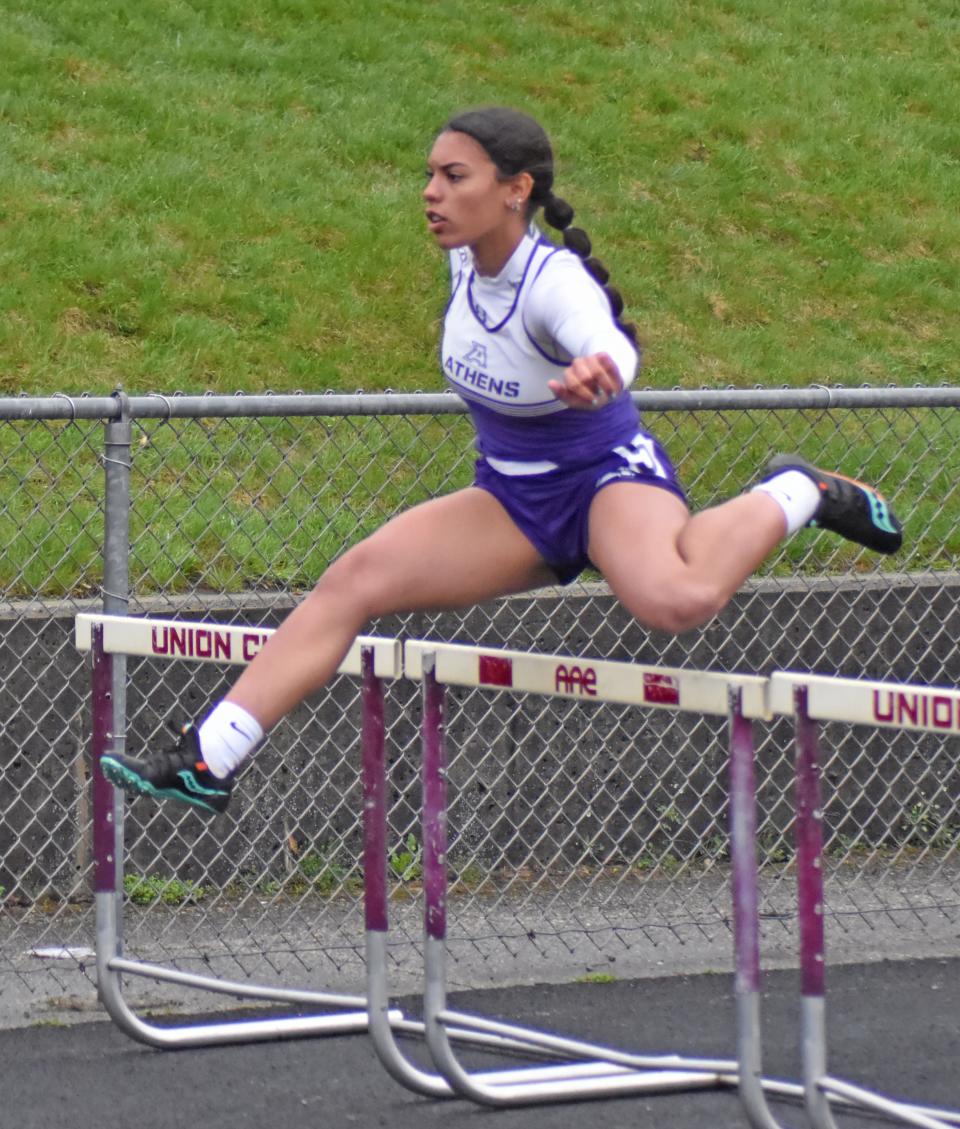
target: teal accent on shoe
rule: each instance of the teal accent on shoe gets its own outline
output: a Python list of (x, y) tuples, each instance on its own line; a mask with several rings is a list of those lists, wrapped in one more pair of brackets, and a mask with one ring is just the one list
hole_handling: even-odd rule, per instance
[(152, 787), (145, 781), (109, 756), (101, 757), (101, 769), (105, 777), (114, 785), (121, 788), (130, 787), (138, 791), (146, 792), (152, 791)]
[(223, 790), (215, 788), (207, 788), (201, 784), (191, 770), (184, 769), (177, 773), (178, 777), (189, 791), (199, 796), (218, 796), (223, 795)]
[(158, 789), (151, 787), (151, 794), (158, 797), (168, 798), (200, 808), (205, 811), (215, 815), (221, 814), (216, 808), (209, 804), (200, 797), (196, 797), (175, 789)]
[(878, 528), (895, 536), (898, 532), (892, 523), (886, 501), (869, 491), (868, 496), (872, 522)]
[(156, 798), (168, 798), (200, 808), (207, 812), (217, 815), (218, 811), (199, 796), (188, 795), (181, 791), (172, 789), (159, 789), (123, 765), (108, 756), (103, 756), (100, 763), (104, 776), (114, 785), (123, 789), (132, 789), (138, 793)]

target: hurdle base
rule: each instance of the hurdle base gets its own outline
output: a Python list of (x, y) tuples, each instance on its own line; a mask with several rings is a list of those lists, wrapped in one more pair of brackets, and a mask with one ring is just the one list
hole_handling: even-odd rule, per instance
[(923, 1129), (950, 1129), (960, 1123), (960, 1115), (955, 1111), (940, 1110), (916, 1105), (887, 1097), (859, 1086), (826, 1076), (817, 1081), (817, 1088), (829, 1099), (841, 1102), (848, 1111), (858, 1108)]
[[(366, 997), (261, 986), (197, 975), (159, 965), (106, 955), (117, 943), (116, 897), (111, 891), (96, 894), (98, 939), (97, 974), (99, 998), (108, 1014), (121, 1030), (139, 1042), (158, 1048), (172, 1049), (368, 1032)], [(321, 1014), (263, 1019), (222, 1021), (207, 1023), (158, 1025), (145, 1020), (135, 1013), (123, 995), (121, 978), (124, 974), (228, 995), (244, 1000), (345, 1009)], [(391, 1023), (403, 1023), (403, 1011), (394, 1009), (387, 1014)]]

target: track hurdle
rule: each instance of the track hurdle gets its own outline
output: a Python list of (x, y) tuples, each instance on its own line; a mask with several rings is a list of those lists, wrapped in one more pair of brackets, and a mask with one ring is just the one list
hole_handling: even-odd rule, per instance
[[(382, 683), (375, 673), (373, 650), (364, 647), (362, 654), (363, 670), (363, 758), (364, 898), (369, 1029), (378, 1058), (391, 1077), (417, 1094), (435, 1098), (453, 1097), (457, 1092), (442, 1074), (429, 1071), (413, 1063), (400, 1049), (396, 1035), (425, 1035), (425, 1023), (405, 1019), (396, 1022), (390, 1010), (387, 959), (389, 909), (387, 887), (387, 826), (385, 736)], [(575, 1065), (531, 1066), (485, 1072), (479, 1076), (481, 1084), (517, 1094), (523, 1086), (530, 1095), (537, 1093), (536, 1087), (576, 1075), (603, 1078), (611, 1093), (633, 1092), (633, 1073), (626, 1068), (597, 1060)], [(501, 1033), (450, 1027), (448, 1036), (480, 1047), (538, 1059), (554, 1053), (520, 1031), (508, 1036)]]
[[(76, 648), (92, 655), (91, 679), (93, 788), (93, 840), (98, 994), (113, 1022), (134, 1039), (155, 1047), (178, 1048), (367, 1031), (367, 998), (320, 991), (278, 988), (189, 973), (173, 968), (126, 958), (123, 953), (123, 795), (105, 779), (99, 767), (100, 757), (113, 746), (116, 723), (113, 710), (114, 656), (141, 656), (169, 660), (241, 665), (251, 662), (273, 629), (107, 615), (79, 614), (75, 622)], [(137, 1015), (123, 995), (122, 976), (139, 977), (251, 1000), (323, 1009), (316, 1014), (255, 1020), (159, 1026)], [(338, 673), (360, 675), (362, 649), (369, 651), (378, 678), (397, 678), (401, 669), (401, 649), (398, 640), (360, 636), (342, 663)], [(402, 1014), (394, 1010), (388, 1015), (392, 1022), (402, 1022)]]
[[(650, 708), (687, 709), (730, 717), (732, 741), (740, 743), (752, 772), (752, 742), (749, 718), (767, 718), (766, 678), (669, 669), (505, 651), (413, 640), (404, 645), (404, 674), (423, 681), (423, 843), (425, 938), (425, 976), (424, 1015), (427, 1043), (439, 1074), (429, 1076), (429, 1092), (458, 1094), (494, 1107), (738, 1086), (752, 1124), (763, 1129), (780, 1129), (766, 1102), (766, 1093), (795, 1098), (803, 1092), (797, 1084), (763, 1079), (760, 1072), (759, 991), (758, 940), (759, 921), (755, 909), (739, 914), (738, 949), (747, 955), (737, 984), (744, 1003), (738, 1010), (741, 1054), (738, 1060), (687, 1057), (675, 1054), (637, 1054), (451, 1010), (446, 1005), (445, 941), (446, 935), (446, 806), (443, 698), (445, 685), (508, 689), (573, 698), (577, 690), (556, 676), (558, 668), (578, 664), (589, 671), (591, 700), (633, 704)], [(551, 1067), (518, 1068), (506, 1078), (467, 1071), (454, 1051), (451, 1039), (453, 1029), (507, 1039), (558, 1059)], [(387, 926), (385, 901), (376, 893), (368, 904), (368, 999), (371, 1009), (386, 1007), (384, 950)], [(365, 764), (365, 813), (379, 813), (367, 824), (368, 868), (384, 853), (378, 837), (382, 821), (382, 769), (372, 760)], [(381, 1059), (397, 1080), (427, 1093), (423, 1075), (413, 1076), (408, 1065), (399, 1068), (396, 1047), (387, 1041), (390, 1026), (371, 1013), (370, 1025)], [(753, 810), (741, 794), (735, 805), (737, 821)], [(755, 856), (753, 882), (740, 882), (743, 898), (756, 891)], [(737, 840), (753, 846), (749, 827)]]
[(960, 691), (948, 688), (918, 686), (783, 672), (777, 672), (770, 679), (769, 700), (773, 713), (795, 717), (795, 760), (797, 900), (800, 929), (801, 1010), (801, 1037), (805, 1107), (813, 1129), (835, 1129), (829, 1099), (926, 1129), (960, 1125), (960, 1113), (896, 1100), (828, 1075), (827, 1060), (822, 806), (821, 801), (819, 723), (829, 721), (944, 734), (960, 733)]

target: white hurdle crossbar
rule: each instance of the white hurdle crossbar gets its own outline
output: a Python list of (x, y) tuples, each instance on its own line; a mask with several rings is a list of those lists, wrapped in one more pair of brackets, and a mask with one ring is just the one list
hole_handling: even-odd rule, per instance
[[(75, 618), (75, 645), (80, 652), (93, 650), (93, 631), (98, 626), (102, 627), (104, 655), (119, 654), (128, 656), (229, 665), (247, 665), (255, 658), (264, 644), (275, 632), (274, 628), (204, 622), (194, 622), (102, 614), (80, 613)], [(359, 676), (362, 670), (361, 653), (364, 648), (372, 649), (376, 675), (382, 678), (398, 678), (402, 669), (402, 647), (399, 641), (392, 638), (359, 636), (354, 642), (338, 669), (338, 673)]]
[[(99, 766), (101, 756), (111, 749), (124, 719), (113, 716), (114, 656), (146, 656), (159, 659), (241, 665), (251, 662), (273, 631), (268, 628), (176, 621), (112, 615), (79, 614), (74, 625), (77, 649), (92, 654), (91, 684), (96, 941), (98, 992), (105, 1009), (117, 1025), (133, 1038), (152, 1046), (175, 1048), (367, 1031), (367, 998), (328, 992), (270, 987), (200, 975), (123, 957), (122, 941), (124, 798), (104, 777)], [(158, 1026), (137, 1015), (123, 996), (122, 975), (136, 976), (253, 1000), (330, 1009), (314, 1015), (225, 1022)], [(369, 652), (379, 677), (396, 678), (401, 672), (401, 647), (397, 640), (363, 636), (357, 640), (338, 670), (356, 676), (361, 673), (361, 650)], [(402, 1013), (390, 1011), (391, 1021), (402, 1022)]]

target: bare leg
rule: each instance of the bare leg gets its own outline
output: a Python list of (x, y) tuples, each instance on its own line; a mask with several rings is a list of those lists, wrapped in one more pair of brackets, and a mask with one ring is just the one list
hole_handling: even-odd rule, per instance
[(495, 498), (485, 491), (473, 487), (430, 501), (401, 514), (332, 563), (312, 592), (287, 618), (226, 696), (251, 714), (266, 731), (310, 693), (330, 680), (356, 636), (373, 617), (399, 612), (453, 608), (555, 582), (554, 575)]
[(784, 537), (786, 528), (782, 510), (767, 494), (748, 493), (692, 516), (678, 497), (659, 487), (617, 482), (602, 489), (593, 500), (590, 513), (590, 556), (624, 606), (645, 626), (678, 633), (700, 625), (717, 613)]

